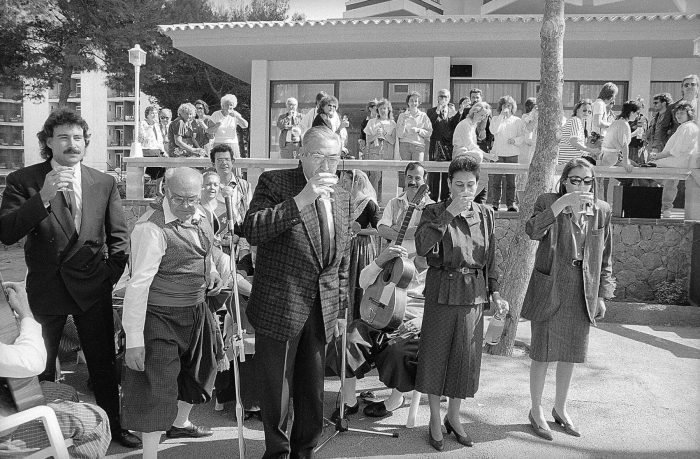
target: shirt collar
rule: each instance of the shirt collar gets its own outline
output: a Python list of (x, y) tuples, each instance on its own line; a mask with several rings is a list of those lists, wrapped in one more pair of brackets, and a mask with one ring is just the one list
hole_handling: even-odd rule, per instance
[[(80, 162), (72, 166), (70, 166), (74, 171), (74, 175), (75, 177), (79, 177), (81, 170), (81, 162)], [(51, 165), (53, 170), (54, 170), (60, 167), (64, 167), (66, 166), (61, 166), (55, 159), (51, 159), (50, 163)]]
[[(178, 217), (173, 213), (171, 209), (167, 198), (163, 198), (163, 203), (164, 219), (166, 224), (178, 220)], [(205, 217), (199, 206), (195, 207), (195, 212), (191, 218), (189, 222), (199, 221)]]

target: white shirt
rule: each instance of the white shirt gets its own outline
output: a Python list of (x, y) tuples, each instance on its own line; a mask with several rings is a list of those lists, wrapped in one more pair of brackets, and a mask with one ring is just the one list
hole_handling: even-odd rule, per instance
[[(75, 223), (76, 232), (80, 232), (82, 220), (82, 192), (81, 169), (81, 162), (73, 166), (72, 165), (73, 170), (72, 191), (66, 191), (67, 193), (71, 193), (71, 198), (73, 207), (74, 225)], [(52, 158), (51, 165), (53, 170), (59, 167), (64, 167), (59, 164)]]
[[(512, 115), (506, 118), (502, 114), (491, 119), (490, 129), (494, 137), (492, 152), (497, 154), (500, 157), (506, 157), (519, 156), (521, 147), (517, 146), (522, 143), (522, 139), (524, 128), (522, 121), (519, 117)], [(513, 139), (516, 144), (509, 144), (508, 139)]]
[[(157, 272), (167, 247), (165, 236), (161, 228), (148, 220), (155, 210), (151, 208), (139, 218), (131, 234), (131, 253), (130, 266), (131, 276), (127, 284), (123, 304), (123, 327), (126, 334), (126, 348), (144, 347), (144, 341), (143, 332), (150, 286)], [(178, 219), (170, 209), (167, 199), (163, 199), (163, 207), (166, 224)], [(191, 240), (197, 247), (201, 247), (199, 237), (195, 229), (188, 229)], [(206, 218), (198, 208), (191, 219), (202, 219)], [(216, 272), (215, 263), (211, 262), (211, 271)]]
[(237, 133), (238, 117), (241, 117), (237, 112), (232, 116), (224, 115), (220, 109), (210, 116), (210, 120), (215, 123), (221, 122), (221, 124), (216, 131), (213, 144), (221, 144), (225, 143), (228, 144), (237, 142)]
[[(423, 293), (425, 286), (426, 277), (427, 273), (427, 269), (420, 271), (416, 268), (412, 279), (407, 288), (407, 303), (405, 313), (404, 320), (409, 320), (418, 317), (423, 317), (424, 305), (424, 298)], [(365, 267), (361, 272), (359, 278), (359, 285), (363, 290), (369, 287), (377, 278), (383, 269), (374, 261)], [(416, 259), (413, 256), (411, 260)]]
[(163, 135), (160, 129), (160, 125), (158, 123), (150, 124), (145, 120), (141, 122), (140, 141), (143, 149), (154, 149), (164, 151)]
[[(233, 176), (227, 185), (233, 188), (233, 192), (232, 201), (234, 205), (234, 218), (236, 219), (236, 223), (242, 224), (252, 201), (252, 194), (250, 189), (250, 185), (244, 178), (237, 178)], [(240, 237), (237, 244), (238, 250), (250, 250), (250, 245), (245, 238)], [(225, 209), (225, 199), (220, 191), (217, 195), (217, 200)]]
[(6, 344), (0, 343), (0, 377), (22, 378), (35, 376), (44, 371), (47, 359), (47, 354), (42, 335), (42, 329), (40, 324), (36, 322), (33, 318), (25, 317), (20, 324), (20, 334), (13, 344)]
[[(384, 225), (389, 227), (398, 226), (402, 224), (405, 214), (409, 206), (409, 202), (405, 192), (400, 195), (392, 199), (388, 202), (378, 223), (377, 227)], [(423, 211), (417, 208), (413, 213), (410, 221), (408, 227), (417, 227)], [(404, 239), (401, 245), (408, 250), (409, 257), (416, 253), (415, 241)], [(424, 205), (435, 203), (426, 194), (421, 202)]]
[(453, 136), (453, 149), (456, 150), (460, 147), (466, 147), (467, 151), (479, 151), (480, 149), (477, 144), (476, 129), (476, 125), (471, 118), (467, 117), (465, 119), (459, 122), (454, 131)]

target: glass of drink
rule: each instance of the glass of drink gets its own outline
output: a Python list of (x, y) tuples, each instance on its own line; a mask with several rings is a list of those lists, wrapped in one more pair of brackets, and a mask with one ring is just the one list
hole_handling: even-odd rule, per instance
[[(316, 175), (321, 178), (321, 184), (326, 186), (331, 187), (335, 186), (338, 182), (338, 178), (335, 174), (327, 172), (320, 172)], [(321, 199), (327, 200), (330, 202), (334, 201), (332, 197), (330, 191), (324, 190), (320, 196)]]

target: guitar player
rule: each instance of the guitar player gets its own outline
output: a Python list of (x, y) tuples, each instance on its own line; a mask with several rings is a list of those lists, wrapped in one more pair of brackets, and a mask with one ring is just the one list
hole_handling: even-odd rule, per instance
[[(378, 232), (380, 236), (392, 242), (396, 241), (405, 213), (409, 207), (409, 203), (413, 200), (420, 186), (426, 183), (427, 173), (423, 165), (419, 162), (411, 162), (406, 166), (404, 187), (405, 192), (394, 198), (389, 201), (384, 209), (382, 217), (377, 225)], [(415, 232), (421, 217), (423, 207), (435, 202), (426, 194), (420, 205), (414, 212), (409, 223), (402, 245), (407, 251), (409, 256), (414, 256), (416, 251), (414, 242)]]
[[(48, 404), (56, 413), (64, 439), (72, 439), (73, 445), (69, 448), (70, 458), (92, 458), (105, 456), (111, 440), (110, 425), (106, 414), (99, 406), (78, 402), (76, 390), (68, 385), (45, 381), (41, 383), (41, 389)], [(1, 285), (7, 294), (9, 305), (16, 315), (20, 325), (20, 335), (10, 344), (0, 343), (0, 378), (23, 378), (36, 376), (45, 369), (47, 354), (41, 332), (42, 327), (34, 318), (29, 306), (25, 289), (21, 284), (8, 282)], [(0, 437), (0, 455), (9, 451), (12, 458), (14, 454), (21, 455), (24, 449), (43, 448), (50, 446), (42, 424), (34, 422), (20, 426), (17, 430), (3, 433)], [(12, 413), (12, 409), (4, 403), (4, 398), (0, 396), (0, 418), (5, 412)], [(0, 294), (0, 301), (4, 302), (4, 297)], [(0, 304), (4, 309), (8, 304)]]
[[(393, 391), (388, 399), (368, 404), (363, 411), (365, 415), (372, 417), (385, 417), (391, 415), (393, 411), (403, 406), (405, 400), (404, 393), (414, 390), (417, 361), (417, 354), (423, 314), (425, 280), (427, 271), (427, 264), (424, 257), (411, 257), (416, 269), (407, 290), (408, 299), (402, 324), (395, 332), (387, 333), (376, 329), (359, 319), (352, 322), (347, 328), (347, 346), (346, 379), (343, 388), (343, 398), (346, 402), (345, 415), (359, 412), (359, 403), (356, 396), (356, 380), (360, 379), (376, 365), (380, 380)], [(408, 257), (408, 250), (404, 246), (388, 245), (373, 262), (363, 269), (359, 278), (360, 287), (364, 289), (374, 283), (385, 265), (396, 257)], [(329, 369), (336, 374), (340, 374), (339, 359), (327, 358)], [(336, 354), (342, 352), (340, 339), (336, 339), (334, 343)], [(340, 414), (337, 408), (330, 418), (335, 422)]]

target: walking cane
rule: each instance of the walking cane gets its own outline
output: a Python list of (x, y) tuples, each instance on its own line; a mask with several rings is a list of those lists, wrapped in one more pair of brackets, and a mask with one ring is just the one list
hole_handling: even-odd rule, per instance
[[(242, 328), (240, 308), (240, 303), (238, 294), (236, 258), (236, 250), (232, 243), (231, 248), (231, 254), (229, 258), (230, 272), (233, 280), (231, 293), (226, 302), (227, 310), (230, 315), (236, 319), (236, 325), (234, 334), (231, 338), (234, 354), (233, 367), (236, 399), (235, 404), (235, 409), (237, 421), (239, 448), (239, 457), (242, 459), (245, 457), (245, 442), (243, 428), (244, 411), (241, 399), (239, 362), (245, 362), (245, 354), (243, 338), (244, 331)], [(221, 194), (224, 194), (227, 211), (228, 232), (232, 240), (234, 233), (234, 224), (232, 202), (231, 196), (226, 190)]]

